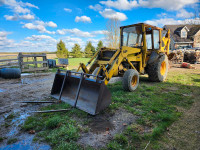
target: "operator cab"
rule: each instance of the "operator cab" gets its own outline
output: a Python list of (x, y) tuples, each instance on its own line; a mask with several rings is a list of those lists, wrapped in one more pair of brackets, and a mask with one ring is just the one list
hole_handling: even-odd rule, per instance
[[(166, 34), (166, 30), (164, 33), (162, 28), (160, 28), (146, 24), (142, 23), (138, 23), (140, 24), (135, 24), (127, 26), (122, 26), (121, 29), (121, 46), (125, 46), (135, 48), (141, 48), (144, 46), (144, 42), (146, 42), (147, 51), (152, 50), (160, 50), (161, 48), (161, 43), (160, 45), (163, 36), (167, 35)], [(143, 35), (142, 28), (144, 25), (145, 31), (146, 41), (143, 41), (144, 37), (143, 39), (144, 33)], [(162, 38), (161, 36), (159, 35), (162, 35)]]

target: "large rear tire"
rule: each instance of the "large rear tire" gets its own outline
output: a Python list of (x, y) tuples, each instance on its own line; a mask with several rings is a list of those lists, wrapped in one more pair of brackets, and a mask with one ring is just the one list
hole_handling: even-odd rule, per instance
[(124, 74), (123, 78), (122, 83), (124, 90), (134, 92), (132, 91), (136, 90), (139, 84), (139, 74), (136, 70), (132, 69), (128, 69), (130, 70), (127, 70)]
[(147, 73), (148, 71), (149, 80), (155, 82), (162, 82), (166, 79), (168, 71), (168, 65), (169, 67), (168, 59), (167, 55), (163, 54), (165, 55), (160, 56), (157, 61), (151, 64), (148, 64)]

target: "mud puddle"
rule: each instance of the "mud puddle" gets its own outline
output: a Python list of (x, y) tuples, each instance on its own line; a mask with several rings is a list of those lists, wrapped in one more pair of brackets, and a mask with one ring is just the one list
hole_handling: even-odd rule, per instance
[(4, 90), (2, 89), (0, 89), (0, 92), (4, 92)]
[(13, 144), (7, 145), (2, 145), (4, 146), (0, 147), (0, 150), (48, 150), (52, 148), (49, 145), (45, 144), (37, 143), (33, 143), (33, 141), (34, 135), (26, 134), (18, 136), (17, 142)]
[[(1, 133), (1, 137), (2, 135), (4, 139), (0, 144), (0, 150), (8, 150), (12, 149), (17, 150), (28, 150), (26, 149), (35, 150), (41, 149), (44, 150), (48, 150), (52, 148), (48, 145), (44, 143), (41, 143), (33, 142), (34, 135), (33, 134), (29, 134), (22, 131), (21, 132), (21, 127), (24, 123), (28, 116), (33, 115), (31, 112), (39, 109), (39, 107), (44, 106), (44, 104), (40, 105), (33, 105), (21, 104), (22, 109), (13, 110), (13, 111), (9, 113), (5, 113), (0, 119), (0, 124), (1, 128), (5, 128), (5, 130), (1, 130), (1, 131), (5, 131), (5, 133)], [(14, 140), (14, 142), (12, 143), (8, 143), (12, 140)]]
[(87, 145), (91, 146), (95, 148), (100, 148), (105, 147), (108, 142), (113, 139), (113, 137), (117, 134), (118, 134), (122, 133), (125, 128), (129, 125), (135, 122), (137, 118), (137, 116), (135, 116), (132, 114), (124, 110), (117, 110), (113, 116), (100, 116), (98, 115), (92, 118), (90, 123), (89, 124), (89, 132), (87, 133), (83, 133), (79, 140), (78, 139), (78, 143), (84, 146), (88, 146)]
[(94, 118), (93, 120), (89, 125), (89, 126), (91, 130), (91, 132), (92, 132), (96, 134), (104, 133), (104, 132), (115, 129), (114, 124), (107, 119), (103, 118)]

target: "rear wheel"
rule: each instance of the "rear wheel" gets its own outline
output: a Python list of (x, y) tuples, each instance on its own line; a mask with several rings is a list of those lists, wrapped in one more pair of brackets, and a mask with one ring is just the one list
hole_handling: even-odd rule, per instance
[(162, 55), (157, 61), (151, 64), (148, 64), (148, 68), (147, 70), (149, 78), (150, 81), (161, 82), (162, 82), (166, 79), (168, 71), (168, 57), (166, 55)]
[(124, 74), (122, 82), (124, 90), (128, 91), (132, 91), (131, 92), (137, 89), (137, 88), (139, 84), (139, 74), (136, 70), (132, 69), (128, 69), (130, 70), (127, 70)]

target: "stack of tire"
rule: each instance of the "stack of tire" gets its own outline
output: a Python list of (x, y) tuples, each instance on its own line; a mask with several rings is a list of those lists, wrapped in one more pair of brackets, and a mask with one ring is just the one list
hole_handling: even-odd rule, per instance
[(17, 68), (3, 68), (5, 69), (1, 69), (0, 72), (0, 77), (4, 78), (5, 79), (16, 79), (21, 77), (21, 70)]

